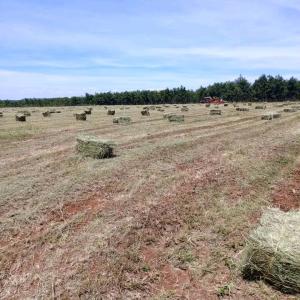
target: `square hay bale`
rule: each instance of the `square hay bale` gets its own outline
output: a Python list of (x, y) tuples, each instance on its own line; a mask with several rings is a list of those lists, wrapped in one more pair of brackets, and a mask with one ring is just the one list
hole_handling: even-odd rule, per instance
[(245, 278), (252, 279), (261, 278), (270, 283), (278, 289), (286, 292), (295, 293), (300, 293), (300, 211), (296, 211), (284, 212), (278, 209), (273, 208), (266, 211), (261, 218), (259, 226), (251, 232), (246, 244), (242, 261), (242, 273)]
[(110, 141), (102, 140), (96, 137), (90, 136), (83, 136), (77, 138), (77, 144), (76, 149), (78, 153), (85, 157), (91, 157), (96, 159), (100, 159), (112, 157), (113, 155), (114, 144)]
[(296, 110), (300, 110), (300, 106), (292, 106), (291, 108)]
[(204, 106), (209, 107), (210, 107), (210, 104), (208, 103)]
[(87, 114), (91, 114), (92, 112), (92, 108), (88, 108), (83, 111)]
[(150, 114), (149, 110), (145, 109), (141, 111), (141, 115), (144, 116), (150, 116)]
[(228, 103), (224, 103), (224, 107), (227, 107), (228, 105)]
[(86, 118), (86, 113), (84, 112), (80, 113), (76, 113), (74, 114), (76, 119), (77, 120), (86, 121), (87, 117)]
[(181, 115), (171, 114), (167, 117), (170, 123), (171, 122), (177, 122), (179, 123), (184, 122), (184, 115)]
[(107, 115), (115, 115), (115, 110), (108, 109), (110, 110), (107, 111)]
[(189, 111), (188, 107), (182, 107), (181, 110), (182, 112)]
[(250, 102), (249, 101), (248, 106), (252, 106), (252, 103)]
[(19, 113), (15, 115), (15, 117), (16, 121), (23, 122), (27, 121), (26, 120), (26, 116), (23, 114)]
[(246, 111), (249, 111), (249, 108), (242, 107), (238, 107), (237, 106), (236, 111), (244, 111), (242, 112)]
[(168, 119), (170, 117), (168, 116), (175, 115), (174, 113), (165, 113), (164, 115), (163, 113), (163, 118), (166, 119)]
[(272, 120), (278, 118), (282, 117), (281, 116), (281, 114), (279, 113), (271, 113), (263, 115), (262, 115), (261, 119), (264, 120)]
[(157, 110), (157, 111), (162, 112), (166, 111), (165, 110), (161, 108), (160, 108), (158, 109)]
[(3, 117), (3, 112), (0, 112), (0, 117)]
[(286, 113), (291, 112), (295, 112), (298, 110), (291, 108), (285, 108), (284, 110), (283, 108), (283, 112), (288, 112)]
[(151, 110), (155, 110), (155, 106), (150, 106), (149, 109)]
[(264, 105), (259, 105), (255, 106), (255, 109), (266, 109), (266, 106)]
[(222, 113), (222, 111), (218, 109), (213, 109), (211, 110), (210, 111), (210, 115), (221, 115)]
[(113, 119), (113, 123), (120, 124), (124, 124), (124, 125), (132, 123), (131, 122), (131, 118), (126, 116), (120, 116), (122, 117), (115, 118)]
[(43, 117), (50, 117), (51, 115), (50, 111), (44, 111), (46, 112), (42, 112)]

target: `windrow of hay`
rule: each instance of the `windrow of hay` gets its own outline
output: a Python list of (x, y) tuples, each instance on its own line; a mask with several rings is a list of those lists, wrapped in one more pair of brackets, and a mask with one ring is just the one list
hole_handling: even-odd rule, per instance
[(83, 136), (77, 138), (77, 144), (76, 148), (77, 152), (86, 157), (91, 157), (96, 159), (100, 159), (112, 157), (113, 155), (114, 143), (110, 141), (102, 140), (96, 137), (92, 136)]
[(113, 123), (120, 124), (124, 124), (124, 125), (132, 123), (131, 122), (131, 118), (126, 116), (120, 116), (122, 117), (115, 118), (113, 119)]
[(170, 123), (171, 122), (180, 122), (178, 123), (184, 122), (184, 115), (181, 115), (171, 114), (167, 117)]
[(281, 116), (281, 115), (280, 113), (276, 113), (272, 112), (274, 113), (270, 113), (263, 115), (262, 115), (261, 119), (264, 120), (272, 120), (278, 118), (282, 117)]
[(23, 114), (19, 113), (15, 115), (15, 117), (16, 121), (25, 122), (26, 120), (26, 116)]
[(217, 109), (213, 109), (211, 110), (210, 111), (210, 115), (221, 115), (222, 113), (222, 111)]
[(260, 221), (260, 225), (249, 236), (244, 252), (244, 256), (242, 260), (242, 273), (245, 278), (252, 279), (261, 278), (270, 283), (277, 288), (285, 292), (300, 293), (300, 212), (296, 211), (284, 212), (278, 209), (271, 208), (267, 210), (263, 215)]
[(87, 119), (86, 114), (87, 113), (83, 112), (81, 113), (77, 113), (73, 114), (75, 115), (76, 120), (80, 120), (85, 121)]

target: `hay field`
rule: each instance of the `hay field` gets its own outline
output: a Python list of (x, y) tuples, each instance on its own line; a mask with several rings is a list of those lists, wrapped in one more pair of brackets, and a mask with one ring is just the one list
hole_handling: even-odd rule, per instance
[[(142, 106), (115, 106), (115, 116), (109, 116), (104, 106), (95, 106), (86, 121), (76, 121), (73, 114), (83, 110), (79, 107), (59, 107), (60, 112), (47, 117), (41, 115), (47, 108), (24, 108), (32, 113), (25, 122), (16, 122), (15, 115), (21, 108), (3, 108), (0, 128), (0, 299), (219, 299), (297, 299), (295, 295), (283, 294), (261, 281), (245, 281), (240, 275), (238, 263), (246, 238), (266, 207), (276, 206), (286, 210), (299, 207), (300, 183), (299, 161), (300, 151), (300, 111), (286, 113), (277, 103), (267, 104), (266, 110), (256, 109), (254, 102), (248, 111), (236, 111), (232, 104), (226, 107), (220, 106), (223, 115), (209, 115), (210, 109), (203, 104), (188, 104), (189, 111), (181, 112), (181, 105), (162, 107), (164, 111), (150, 110), (150, 116), (141, 116)], [(83, 158), (75, 152), (76, 137), (85, 134), (116, 142), (115, 157), (101, 160)], [(173, 123), (163, 118), (163, 113), (177, 113), (185, 116), (184, 123)], [(113, 117), (130, 116), (133, 122), (128, 125), (112, 124)], [(280, 112), (282, 117), (272, 120), (261, 120), (261, 116), (269, 112)], [(296, 104), (290, 103), (285, 108)]]

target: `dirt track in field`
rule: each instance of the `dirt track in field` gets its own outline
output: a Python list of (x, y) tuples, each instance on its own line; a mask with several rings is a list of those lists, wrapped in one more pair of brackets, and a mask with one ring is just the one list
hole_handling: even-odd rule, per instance
[[(231, 107), (224, 107), (222, 116), (208, 116), (208, 108), (195, 104), (187, 113), (184, 124), (171, 124), (163, 118), (161, 112), (151, 111), (151, 117), (140, 117), (140, 107), (132, 107), (126, 112), (117, 110), (117, 114), (131, 116), (134, 122), (127, 126), (111, 125), (112, 119), (102, 107), (95, 107), (92, 116), (85, 122), (75, 122), (70, 108), (63, 108), (61, 113), (46, 120), (38, 113), (32, 115), (26, 124), (18, 124), (13, 121), (13, 110), (7, 109), (0, 125), (5, 135), (1, 136), (0, 162), (1, 170), (0, 229), (1, 298), (40, 298), (153, 299), (216, 299), (221, 288), (230, 284), (230, 297), (234, 299), (267, 299), (274, 297), (293, 299), (291, 295), (284, 295), (261, 282), (246, 282), (239, 276), (236, 266), (247, 235), (254, 226), (264, 207), (273, 205), (288, 209), (298, 207), (299, 173), (297, 165), (300, 152), (300, 113), (286, 113), (279, 120), (260, 121), (261, 111), (237, 112)], [(75, 153), (76, 135), (89, 134), (117, 141), (116, 158), (101, 160), (83, 159)], [(175, 112), (176, 108), (166, 108), (166, 112)], [(275, 110), (269, 105), (267, 111)]]

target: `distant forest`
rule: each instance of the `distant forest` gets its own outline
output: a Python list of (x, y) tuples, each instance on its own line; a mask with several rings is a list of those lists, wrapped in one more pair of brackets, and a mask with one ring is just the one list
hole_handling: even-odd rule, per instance
[(215, 83), (206, 87), (201, 87), (195, 91), (189, 90), (182, 86), (178, 88), (168, 89), (157, 91), (143, 90), (119, 92), (109, 92), (97, 93), (93, 95), (87, 93), (83, 96), (64, 97), (54, 98), (27, 98), (20, 100), (0, 100), (0, 107), (27, 106), (67, 106), (90, 105), (140, 105), (170, 103), (197, 103), (206, 96), (215, 96), (223, 98), (226, 101), (277, 101), (300, 100), (300, 81), (292, 76), (290, 79), (285, 79), (281, 76), (270, 76), (262, 75), (251, 84), (247, 79), (241, 76), (235, 80), (221, 83)]

